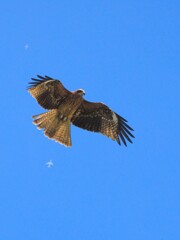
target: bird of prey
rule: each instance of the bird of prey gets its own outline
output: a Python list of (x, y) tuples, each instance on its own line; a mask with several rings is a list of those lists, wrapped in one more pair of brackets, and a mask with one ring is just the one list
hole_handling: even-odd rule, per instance
[(44, 113), (33, 116), (34, 121), (33, 122), (37, 127), (39, 129), (44, 129), (44, 134), (48, 137), (68, 147), (73, 145), (72, 144), (70, 131), (71, 123), (76, 126), (93, 132), (98, 132), (112, 139), (117, 141), (117, 143), (121, 145), (121, 139), (125, 146), (127, 146), (126, 141), (127, 139), (131, 144), (132, 142), (131, 138), (134, 138), (133, 134), (130, 132), (134, 130), (127, 124), (127, 120), (122, 117), (113, 111), (107, 106), (100, 102), (90, 102), (84, 99), (85, 92), (82, 88), (72, 92), (66, 89), (60, 81), (47, 76), (44, 77), (37, 75), (38, 79), (32, 78), (33, 81), (29, 83), (30, 85), (28, 88), (29, 93), (36, 99), (40, 106), (50, 111)]

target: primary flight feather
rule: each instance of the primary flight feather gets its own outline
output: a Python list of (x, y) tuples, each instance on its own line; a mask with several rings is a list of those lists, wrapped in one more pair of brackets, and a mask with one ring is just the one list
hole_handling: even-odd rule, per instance
[(38, 129), (44, 129), (44, 134), (48, 137), (66, 146), (72, 146), (70, 128), (71, 123), (78, 127), (91, 131), (95, 132), (99, 132), (121, 144), (121, 139), (126, 147), (127, 146), (126, 141), (132, 142), (131, 138), (134, 138), (133, 134), (130, 132), (134, 130), (127, 124), (127, 120), (120, 116), (116, 113), (112, 111), (109, 107), (104, 104), (99, 102), (97, 103), (84, 100), (83, 97), (85, 94), (84, 90), (80, 89), (73, 92), (70, 91), (65, 88), (60, 81), (47, 76), (44, 77), (37, 75), (38, 79), (32, 78), (33, 82), (28, 83), (30, 84), (28, 90), (30, 93), (37, 101), (43, 108), (49, 110), (48, 112), (41, 114), (33, 116), (34, 120), (33, 123), (37, 125)]

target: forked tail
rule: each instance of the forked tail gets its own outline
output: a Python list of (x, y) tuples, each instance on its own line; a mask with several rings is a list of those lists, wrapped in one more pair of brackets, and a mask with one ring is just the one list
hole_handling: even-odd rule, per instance
[(61, 115), (58, 111), (54, 109), (50, 111), (42, 114), (40, 114), (33, 116), (34, 120), (33, 123), (38, 126), (36, 127), (39, 129), (44, 129), (44, 134), (48, 137), (66, 146), (72, 146), (70, 132), (70, 120), (69, 120)]

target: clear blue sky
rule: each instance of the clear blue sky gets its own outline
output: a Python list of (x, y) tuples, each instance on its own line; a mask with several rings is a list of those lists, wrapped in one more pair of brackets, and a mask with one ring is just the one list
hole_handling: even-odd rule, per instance
[[(180, 240), (180, 156), (179, 125), (180, 45), (180, 0), (158, 1), (131, 0), (123, 1), (118, 0), (60, 1), (17, 1), (2, 1), (0, 10), (1, 34), (0, 40), (1, 46), (1, 122), (0, 207), (0, 239), (7, 240), (17, 239), (22, 240), (100, 240)], [(135, 129), (136, 140), (126, 148), (99, 134), (92, 133), (73, 126), (72, 131), (73, 148), (67, 148), (47, 138), (33, 125), (31, 115), (45, 112), (26, 91), (27, 84), (36, 74), (47, 75), (60, 79), (67, 88), (71, 90), (82, 88), (86, 91), (86, 99), (92, 101), (102, 101), (128, 120), (130, 125)], [(54, 168), (47, 168), (45, 164), (49, 160), (53, 160)]]

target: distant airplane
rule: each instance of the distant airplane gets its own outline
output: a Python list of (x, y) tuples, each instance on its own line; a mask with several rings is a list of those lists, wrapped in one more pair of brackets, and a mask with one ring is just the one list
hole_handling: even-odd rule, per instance
[(54, 165), (52, 161), (52, 160), (51, 160), (46, 163), (46, 164), (48, 168), (54, 167), (52, 166)]

